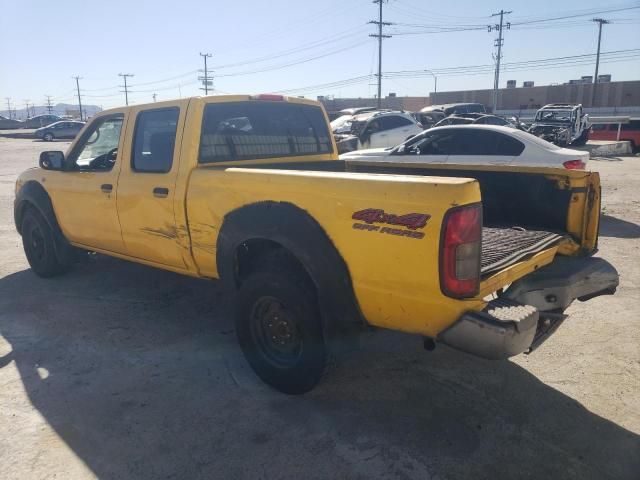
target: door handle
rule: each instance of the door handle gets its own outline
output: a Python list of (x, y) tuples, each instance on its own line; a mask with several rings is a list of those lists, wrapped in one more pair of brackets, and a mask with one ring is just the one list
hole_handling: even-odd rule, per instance
[(161, 198), (165, 198), (168, 196), (169, 190), (168, 188), (162, 187), (155, 187), (153, 190), (153, 195), (156, 197)]
[(113, 189), (113, 185), (111, 184), (102, 184), (101, 187), (101, 191), (104, 193), (111, 193)]

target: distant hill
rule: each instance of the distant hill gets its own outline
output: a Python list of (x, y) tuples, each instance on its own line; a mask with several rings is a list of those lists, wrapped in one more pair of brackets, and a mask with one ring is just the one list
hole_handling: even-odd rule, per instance
[[(65, 115), (78, 116), (78, 104), (59, 103), (53, 106), (52, 113), (61, 116)], [(102, 110), (99, 106), (93, 105), (82, 105), (84, 117), (91, 117)], [(46, 106), (36, 106), (30, 108), (29, 116), (39, 115), (48, 113), (48, 110)], [(21, 109), (12, 110), (12, 118), (16, 118), (23, 121), (27, 116), (25, 107)], [(9, 112), (6, 110), (0, 111), (0, 115), (7, 117), (9, 117)]]

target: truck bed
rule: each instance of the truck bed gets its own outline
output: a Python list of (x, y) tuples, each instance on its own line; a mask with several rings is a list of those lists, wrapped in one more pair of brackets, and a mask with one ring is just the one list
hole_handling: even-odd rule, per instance
[(528, 230), (518, 227), (483, 227), (482, 236), (482, 248), (481, 271), (482, 276), (487, 276), (494, 272), (499, 271), (548, 248), (560, 242), (564, 237), (556, 233), (542, 230)]

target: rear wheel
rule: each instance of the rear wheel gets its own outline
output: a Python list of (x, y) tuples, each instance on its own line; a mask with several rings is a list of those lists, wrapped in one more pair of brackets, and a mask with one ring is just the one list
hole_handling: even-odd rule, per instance
[(39, 276), (47, 278), (64, 273), (70, 265), (60, 262), (56, 255), (55, 246), (55, 240), (51, 228), (41, 215), (33, 209), (29, 209), (25, 213), (22, 221), (21, 230), (23, 246), (27, 259), (33, 271)]
[(282, 268), (255, 271), (243, 282), (238, 295), (236, 313), (236, 331), (239, 343), (249, 363), (255, 372), (264, 382), (283, 393), (292, 394), (302, 394), (311, 390), (323, 377), (327, 363), (327, 356), (320, 317), (314, 292), (306, 278), (302, 278), (296, 268)]

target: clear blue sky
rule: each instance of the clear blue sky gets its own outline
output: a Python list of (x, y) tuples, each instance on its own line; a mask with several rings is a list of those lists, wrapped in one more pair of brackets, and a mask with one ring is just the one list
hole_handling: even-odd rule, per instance
[[(199, 94), (196, 70), (203, 67), (199, 52), (211, 52), (216, 93), (249, 93), (288, 90), (340, 81), (375, 73), (377, 66), (377, 41), (367, 36), (376, 30), (366, 22), (377, 17), (377, 6), (369, 0), (346, 0), (319, 2), (295, 0), (244, 1), (186, 0), (113, 0), (98, 2), (83, 0), (0, 0), (0, 110), (4, 107), (4, 97), (11, 97), (18, 108), (24, 107), (24, 98), (43, 105), (45, 93), (54, 96), (54, 102), (75, 102), (72, 75), (80, 75), (84, 103), (109, 107), (124, 104), (124, 95), (119, 93), (120, 73), (133, 73), (131, 103), (151, 102), (154, 91), (162, 99)], [(514, 11), (508, 18), (514, 25), (505, 35), (503, 62), (508, 63), (595, 53), (598, 27), (589, 19), (597, 15), (614, 21), (603, 28), (603, 52), (640, 48), (640, 8), (595, 15), (595, 11), (640, 6), (640, 2), (579, 0), (499, 1), (450, 0), (446, 1), (392, 0), (384, 4), (385, 21), (397, 23), (384, 29), (395, 37), (384, 41), (383, 71), (388, 72), (429, 69), (438, 70), (438, 91), (493, 87), (493, 74), (489, 71), (445, 76), (443, 69), (473, 65), (492, 65), (494, 33), (481, 26), (496, 22), (489, 16), (501, 8)], [(551, 66), (534, 65), (501, 74), (501, 87), (509, 79), (547, 84), (593, 74), (594, 64), (587, 58), (587, 62), (557, 61)], [(432, 77), (397, 76), (383, 81), (383, 96), (394, 91), (399, 95), (426, 95), (434, 89)], [(290, 92), (297, 95), (373, 96), (377, 90), (371, 79), (360, 79), (349, 85), (326, 86)], [(640, 54), (636, 53), (603, 61), (600, 73), (611, 73), (614, 80), (640, 79)], [(549, 23), (536, 20), (577, 14), (588, 13), (584, 17), (561, 19)], [(458, 31), (437, 32), (452, 28)]]

